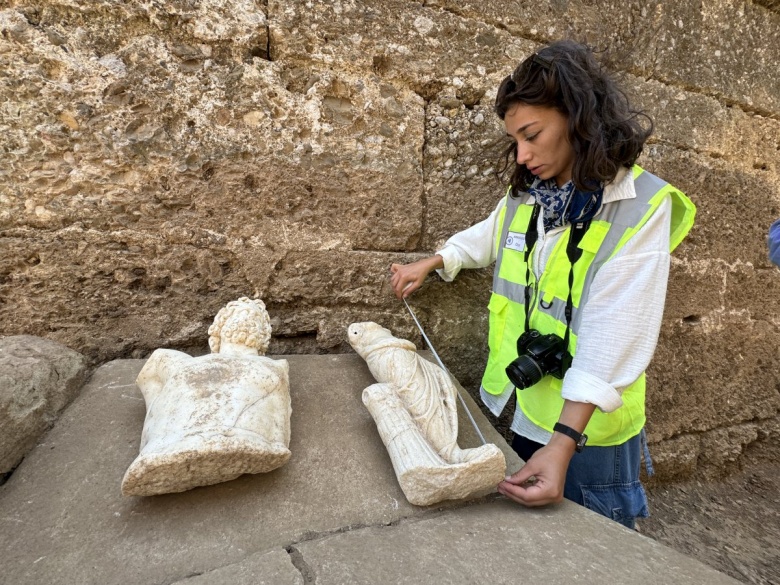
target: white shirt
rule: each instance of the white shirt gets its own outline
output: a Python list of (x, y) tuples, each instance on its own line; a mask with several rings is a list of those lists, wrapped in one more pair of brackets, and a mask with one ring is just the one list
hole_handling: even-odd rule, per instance
[[(672, 207), (668, 196), (645, 224), (609, 261), (605, 262), (592, 281), (588, 300), (582, 311), (576, 351), (572, 364), (563, 379), (562, 397), (569, 400), (594, 404), (604, 412), (612, 412), (623, 404), (621, 392), (639, 377), (649, 364), (656, 346), (662, 318), (670, 263), (669, 242)], [(450, 238), (437, 253), (443, 258), (444, 268), (437, 271), (444, 281), (452, 281), (462, 268), (481, 268), (495, 262), (495, 239), (499, 229), (498, 216), (505, 202), (503, 198), (488, 218)], [(538, 282), (555, 245), (565, 228), (556, 228), (545, 234), (540, 213), (538, 231), (539, 235), (530, 263)], [(601, 211), (594, 217), (599, 217), (605, 206), (619, 200), (636, 198), (632, 173), (622, 168), (614, 181), (605, 187)], [(517, 407), (511, 428), (515, 433), (542, 444), (549, 442), (552, 434), (532, 423)], [(514, 392), (510, 386), (498, 397), (481, 389), (482, 400), (494, 415), (498, 416)], [(525, 204), (534, 204), (530, 195)]]

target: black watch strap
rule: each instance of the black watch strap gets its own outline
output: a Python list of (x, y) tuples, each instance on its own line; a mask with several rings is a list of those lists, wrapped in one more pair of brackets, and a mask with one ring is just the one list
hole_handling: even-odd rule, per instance
[(576, 445), (575, 448), (576, 452), (581, 452), (584, 446), (586, 445), (588, 438), (586, 434), (578, 432), (572, 428), (559, 422), (557, 422), (554, 426), (553, 430), (566, 435), (573, 439)]

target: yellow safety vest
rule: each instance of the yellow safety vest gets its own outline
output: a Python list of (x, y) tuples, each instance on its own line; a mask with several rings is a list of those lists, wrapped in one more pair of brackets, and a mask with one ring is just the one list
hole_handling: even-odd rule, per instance
[[(648, 220), (667, 196), (672, 198), (672, 215), (670, 235), (670, 251), (674, 250), (687, 234), (694, 223), (695, 207), (687, 196), (659, 178), (635, 165), (632, 170), (637, 198), (617, 201), (604, 206), (597, 219), (593, 220), (579, 245), (582, 255), (574, 266), (574, 280), (572, 295), (574, 309), (570, 331), (569, 348), (571, 355), (575, 356), (581, 309), (587, 302), (591, 282), (602, 265), (616, 254), (625, 244)], [(497, 255), (492, 294), (489, 304), (489, 356), (482, 382), (483, 390), (494, 395), (500, 395), (512, 386), (505, 373), (506, 366), (517, 357), (516, 340), (524, 330), (526, 273), (534, 280), (533, 272), (527, 270), (522, 234), (527, 233), (533, 207), (522, 202), (524, 198), (507, 196), (506, 203), (498, 219), (500, 227), (495, 244)], [(555, 333), (563, 339), (566, 329), (565, 305), (569, 291), (568, 280), (571, 265), (565, 252), (571, 230), (568, 225), (556, 244), (538, 281), (529, 283), (537, 288), (536, 302), (531, 312), (529, 326), (543, 334)], [(588, 445), (605, 446), (621, 444), (640, 432), (645, 423), (645, 373), (622, 391), (623, 405), (609, 414), (596, 409), (585, 430), (589, 438)], [(564, 404), (561, 394), (562, 380), (546, 375), (537, 384), (517, 392), (518, 405), (529, 420), (550, 433), (558, 420)]]

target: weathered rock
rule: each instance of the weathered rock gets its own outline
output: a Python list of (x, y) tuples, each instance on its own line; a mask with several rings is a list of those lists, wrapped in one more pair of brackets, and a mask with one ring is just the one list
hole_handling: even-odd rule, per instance
[(688, 479), (693, 476), (708, 479), (718, 478), (740, 470), (742, 457), (749, 453), (753, 460), (776, 461), (778, 449), (777, 441), (780, 436), (780, 415), (769, 418), (763, 418), (757, 421), (724, 426), (701, 432), (684, 433), (661, 442), (653, 432), (649, 433), (650, 448), (655, 475), (650, 481), (663, 483), (671, 481)]
[(728, 100), (766, 111), (777, 112), (780, 107), (780, 80), (776, 74), (780, 53), (780, 20), (763, 7), (723, 0), (708, 0), (704, 2), (620, 1), (608, 0), (596, 3), (585, 0), (501, 0), (485, 3), (478, 0), (432, 0), (428, 6), (446, 8), (464, 17), (495, 25), (516, 35), (547, 41), (563, 37), (572, 37), (589, 42), (597, 47), (610, 49), (617, 66), (641, 71), (644, 77), (651, 76), (677, 86), (699, 88), (709, 95), (725, 96)]
[(756, 0), (756, 4), (763, 6), (767, 8), (776, 12), (780, 13), (780, 0)]
[(428, 206), (426, 229), (423, 242), (426, 247), (434, 249), (442, 246), (446, 239), (456, 232), (486, 218), (505, 194), (505, 190), (497, 177), (506, 160), (502, 153), (509, 144), (502, 121), (492, 111), (496, 87), (501, 79), (496, 79), (494, 87), (485, 97), (485, 103), (469, 108), (462, 105), (456, 108), (447, 107), (446, 97), (440, 97), (430, 102), (426, 110), (426, 138), (425, 161), (427, 171), (425, 187)]
[(87, 373), (86, 360), (84, 356), (54, 341), (25, 335), (0, 338), (0, 429), (0, 477), (14, 469), (41, 436), (54, 422), (59, 414), (80, 391)]
[(270, 25), (274, 55), (282, 61), (306, 65), (313, 63), (339, 70), (358, 71), (410, 87), (428, 101), (448, 87), (452, 90), (449, 100), (471, 107), (481, 102), (486, 86), (492, 86), (497, 76), (504, 77), (507, 69), (532, 50), (535, 43), (515, 36), (479, 18), (464, 18), (453, 12), (401, 0), (372, 0), (361, 2), (324, 1), (311, 4), (271, 0), (268, 11), (275, 16)]
[(650, 445), (651, 458), (655, 474), (651, 481), (665, 482), (689, 478), (696, 472), (700, 450), (700, 435), (687, 434)]
[[(780, 171), (777, 155), (780, 137), (780, 121), (748, 113), (739, 108), (725, 104), (712, 97), (670, 85), (625, 74), (619, 80), (625, 85), (634, 106), (647, 112), (654, 119), (654, 132), (650, 142), (660, 142), (684, 151), (693, 151), (717, 159), (730, 159), (749, 172), (757, 171)], [(754, 173), (759, 176), (763, 173)]]

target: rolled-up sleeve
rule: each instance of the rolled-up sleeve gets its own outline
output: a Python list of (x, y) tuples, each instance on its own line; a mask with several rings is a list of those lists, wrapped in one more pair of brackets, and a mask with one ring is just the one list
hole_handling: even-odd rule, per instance
[(623, 390), (637, 379), (648, 366), (655, 350), (662, 320), (670, 264), (669, 239), (672, 205), (668, 197), (648, 221), (618, 252), (613, 258), (602, 266), (592, 282), (588, 300), (582, 311), (576, 354), (563, 380), (562, 397), (569, 400), (594, 404), (603, 412), (612, 412), (623, 404), (621, 396)]

